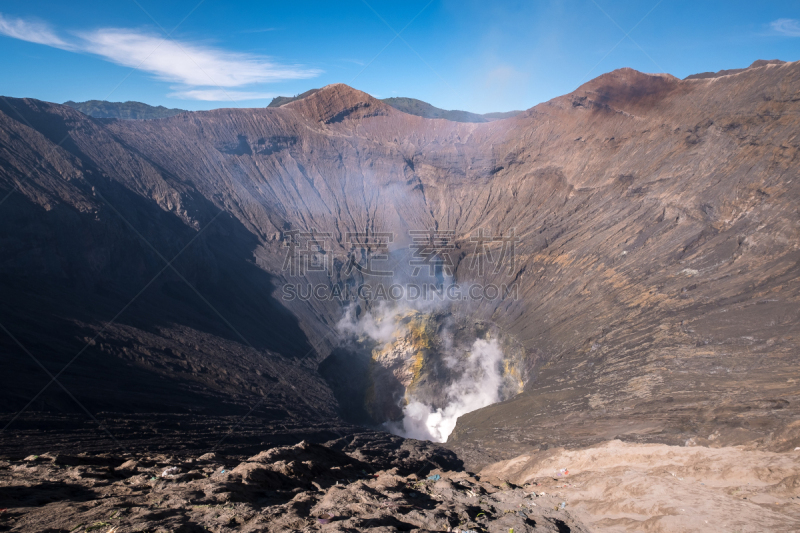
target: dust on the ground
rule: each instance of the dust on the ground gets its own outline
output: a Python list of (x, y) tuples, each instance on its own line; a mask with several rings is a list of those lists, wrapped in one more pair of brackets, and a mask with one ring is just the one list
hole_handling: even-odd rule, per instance
[(672, 446), (657, 444), (629, 444), (614, 440), (601, 445), (577, 450), (551, 449), (492, 464), (480, 471), (484, 479), (502, 479), (521, 484), (538, 483), (541, 491), (555, 495), (567, 502), (567, 507), (592, 531), (601, 533), (638, 531), (657, 532), (800, 532), (800, 452), (774, 453), (739, 447), (714, 448), (698, 446)]
[(305, 443), (269, 449), (249, 458), (236, 459), (212, 453), (191, 457), (160, 455), (127, 456), (108, 454), (47, 454), (0, 462), (0, 531), (27, 532), (226, 532), (289, 532), (293, 531), (356, 532), (431, 531), (508, 533), (586, 531), (557, 497), (537, 496), (532, 490), (502, 482), (492, 483), (460, 469), (456, 454), (424, 442), (388, 437), (366, 439), (358, 436), (342, 438), (322, 445)]

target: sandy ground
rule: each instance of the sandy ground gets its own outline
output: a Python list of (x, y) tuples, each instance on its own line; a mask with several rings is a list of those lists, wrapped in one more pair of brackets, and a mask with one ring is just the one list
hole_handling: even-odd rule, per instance
[(591, 531), (604, 533), (640, 531), (655, 532), (800, 532), (800, 450), (786, 453), (763, 452), (739, 447), (713, 448), (694, 446), (679, 447), (656, 444), (628, 444), (615, 440), (598, 446), (577, 450), (552, 449), (489, 465), (481, 471), (482, 478), (504, 480), (563, 499), (568, 507)]

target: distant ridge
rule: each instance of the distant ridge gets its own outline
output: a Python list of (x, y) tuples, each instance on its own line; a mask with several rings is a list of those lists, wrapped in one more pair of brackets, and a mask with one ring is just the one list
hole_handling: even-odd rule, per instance
[(110, 102), (98, 100), (91, 100), (83, 102), (66, 101), (64, 104), (94, 118), (133, 119), (153, 119), (170, 117), (188, 111), (175, 108), (171, 109), (163, 106), (152, 106), (139, 102), (130, 101), (124, 102)]
[[(444, 110), (417, 99), (405, 97), (392, 97), (380, 100), (398, 110), (405, 113), (426, 118), (439, 118), (457, 122), (482, 123), (512, 117), (523, 111), (498, 112), (483, 114), (479, 114), (458, 110)], [(315, 94), (320, 89), (313, 89), (292, 97), (279, 96), (273, 99), (267, 107), (279, 107)]]
[(445, 110), (438, 108), (418, 99), (403, 97), (395, 97), (382, 100), (392, 107), (408, 114), (419, 116), (426, 118), (442, 118), (448, 120), (459, 122), (471, 122), (475, 123), (488, 122), (489, 120), (481, 115), (465, 111), (457, 110)]
[(281, 106), (297, 100), (299, 100), (311, 95), (319, 91), (319, 89), (310, 89), (310, 90), (292, 97), (279, 96), (274, 98), (267, 107), (272, 108)]
[[(94, 118), (119, 119), (151, 119), (164, 118), (187, 112), (186, 110), (161, 106), (152, 106), (144, 103), (132, 101), (122, 102), (110, 102), (99, 100), (91, 100), (83, 102), (66, 101), (64, 104)], [(524, 111), (518, 110), (480, 114), (459, 110), (445, 110), (418, 99), (406, 97), (391, 97), (380, 100), (388, 105), (400, 111), (411, 115), (434, 119), (444, 119), (456, 122), (473, 123), (482, 123), (514, 117)], [(687, 76), (684, 80), (710, 79), (739, 73), (751, 69), (774, 64), (781, 65), (787, 62), (775, 59), (776, 60), (755, 60), (749, 67), (743, 68), (722, 70), (715, 72), (703, 72)], [(295, 96), (280, 96), (273, 98), (267, 107), (276, 108), (309, 97), (321, 89), (311, 89)]]
[[(90, 100), (83, 102), (66, 101), (64, 104), (94, 118), (111, 119), (154, 119), (171, 117), (189, 111), (176, 108), (167, 108), (163, 106), (152, 106), (144, 103), (131, 101), (125, 102), (110, 102), (98, 100)], [(402, 112), (412, 115), (433, 119), (440, 118), (456, 122), (477, 123), (483, 123), (512, 117), (518, 115), (523, 111), (496, 112), (483, 114), (479, 114), (458, 110), (443, 110), (418, 99), (403, 97), (394, 97), (381, 100), (386, 104)], [(291, 97), (281, 96), (276, 97), (269, 103), (268, 108), (276, 108), (306, 98), (316, 93), (321, 89), (312, 89)]]
[(784, 64), (787, 62), (780, 60), (757, 60), (748, 67), (735, 69), (721, 70), (717, 72), (705, 72), (691, 75), (684, 78), (685, 80), (698, 79), (703, 79), (716, 78), (728, 75), (736, 74), (752, 68), (757, 68), (772, 64)]
[(513, 111), (501, 112), (492, 112), (483, 114), (482, 116), (490, 121), (504, 119), (513, 117), (518, 115), (524, 112), (523, 110), (511, 110)]

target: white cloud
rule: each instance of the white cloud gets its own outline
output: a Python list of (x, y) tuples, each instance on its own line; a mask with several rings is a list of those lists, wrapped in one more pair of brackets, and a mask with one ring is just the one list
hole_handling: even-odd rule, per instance
[(216, 89), (189, 89), (185, 90), (177, 90), (166, 95), (173, 98), (191, 100), (214, 101), (236, 101), (249, 100), (272, 99), (278, 95), (274, 93), (269, 93), (229, 90)]
[(254, 84), (311, 78), (320, 74), (321, 70), (295, 65), (284, 65), (264, 56), (227, 51), (205, 45), (171, 39), (137, 30), (109, 28), (74, 33), (70, 40), (66, 41), (57, 35), (54, 30), (44, 23), (5, 16), (0, 12), (0, 34), (22, 40), (73, 51), (94, 54), (116, 64), (138, 69), (153, 74), (156, 79), (186, 85), (187, 89), (174, 93), (190, 99), (219, 100), (268, 98), (267, 93), (241, 92), (237, 98), (232, 90), (230, 97), (208, 90), (192, 90), (196, 87), (240, 87)]
[(86, 51), (99, 55), (114, 63), (143, 70), (155, 74), (158, 79), (195, 86), (237, 87), (250, 84), (312, 78), (321, 71), (290, 65), (280, 65), (260, 56), (225, 51), (190, 43), (164, 39), (163, 37), (124, 29), (103, 29), (80, 34)]
[(785, 36), (800, 37), (800, 21), (793, 19), (778, 19), (770, 23), (771, 28), (776, 32)]
[(5, 16), (0, 12), (0, 34), (21, 40), (50, 46), (63, 49), (72, 49), (72, 46), (59, 38), (49, 26), (43, 23), (34, 21), (27, 21), (22, 19)]

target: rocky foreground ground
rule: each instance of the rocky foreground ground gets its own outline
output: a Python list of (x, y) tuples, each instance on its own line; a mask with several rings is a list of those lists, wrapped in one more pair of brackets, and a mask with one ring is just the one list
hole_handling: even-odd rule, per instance
[(675, 446), (610, 442), (577, 450), (547, 449), (488, 465), (477, 474), (465, 471), (459, 458), (452, 452), (426, 442), (367, 432), (326, 442), (273, 447), (250, 457), (217, 453), (160, 454), (52, 453), (0, 459), (0, 531), (35, 532), (268, 532), (311, 531), (344, 532), (443, 531), (464, 533), (579, 532), (794, 532), (800, 530), (800, 450), (778, 453), (740, 447)]
[(233, 532), (273, 532), (304, 531), (357, 532), (429, 531), (518, 533), (547, 531), (563, 533), (588, 531), (574, 517), (567, 504), (535, 482), (518, 487), (491, 476), (491, 481), (462, 470), (454, 453), (422, 442), (382, 435), (346, 437), (323, 445), (306, 443), (272, 448), (246, 459), (209, 453), (197, 456), (86, 454), (47, 454), (0, 462), (0, 531), (31, 532)]

